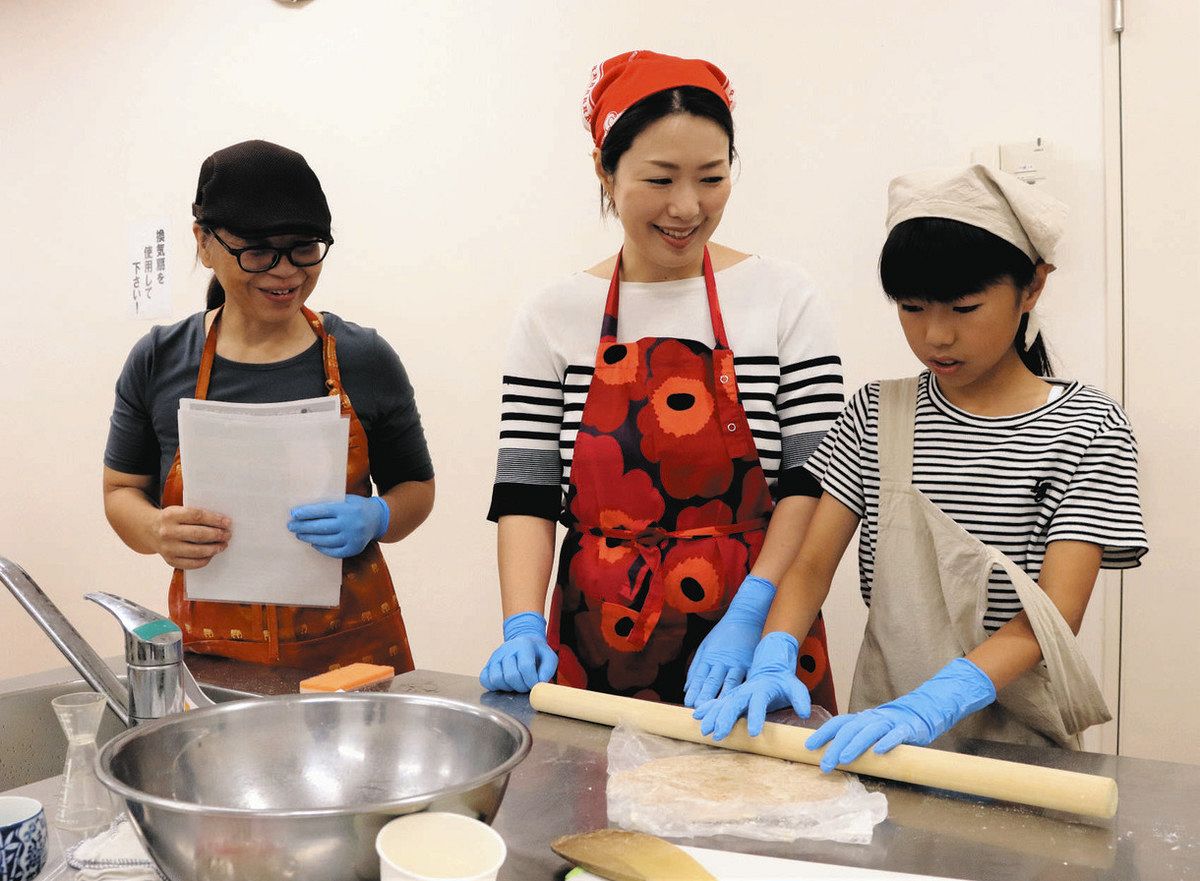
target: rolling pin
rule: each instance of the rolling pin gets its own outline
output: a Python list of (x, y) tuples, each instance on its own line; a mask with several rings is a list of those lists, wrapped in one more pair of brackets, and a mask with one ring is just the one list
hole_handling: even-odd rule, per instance
[[(1118, 798), (1116, 781), (1106, 777), (902, 744), (883, 756), (868, 751), (852, 763), (837, 766), (845, 771), (989, 798), (1106, 819), (1115, 815)], [(738, 721), (730, 735), (718, 743), (701, 734), (691, 709), (541, 682), (530, 693), (530, 705), (538, 711), (611, 726), (623, 721), (651, 734), (814, 765), (820, 763), (821, 750), (809, 750), (803, 745), (813, 730), (768, 722), (758, 737), (749, 736), (744, 719)]]

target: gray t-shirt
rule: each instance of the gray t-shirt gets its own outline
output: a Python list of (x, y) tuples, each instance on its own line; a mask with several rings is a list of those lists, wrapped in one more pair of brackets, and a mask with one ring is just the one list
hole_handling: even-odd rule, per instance
[[(205, 339), (203, 311), (170, 326), (156, 326), (133, 346), (116, 384), (116, 396), (104, 458), (105, 466), (123, 473), (155, 476), (150, 496), (157, 499), (178, 447), (178, 400), (193, 397)], [(433, 470), (411, 384), (396, 351), (373, 329), (359, 326), (330, 313), (323, 313), (326, 330), (334, 336), (343, 386), (367, 434), (371, 474), (380, 494), (401, 482), (431, 480)], [(294, 357), (275, 363), (247, 364), (215, 356), (208, 394), (210, 400), (246, 403), (269, 403), (317, 397), (327, 393), (320, 342), (315, 338), (312, 346)]]

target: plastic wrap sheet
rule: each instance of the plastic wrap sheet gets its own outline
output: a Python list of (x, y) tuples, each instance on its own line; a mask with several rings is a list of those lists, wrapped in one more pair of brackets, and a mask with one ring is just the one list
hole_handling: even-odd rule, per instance
[[(729, 835), (766, 841), (792, 841), (803, 838), (869, 845), (874, 827), (888, 815), (885, 795), (868, 792), (856, 776), (845, 774), (840, 781), (823, 776), (809, 780), (816, 767), (650, 735), (623, 723), (614, 729), (608, 747), (607, 805), (609, 822), (626, 829), (666, 837), (685, 838)], [(678, 757), (702, 757), (682, 761)], [(809, 719), (804, 725), (819, 724)]]

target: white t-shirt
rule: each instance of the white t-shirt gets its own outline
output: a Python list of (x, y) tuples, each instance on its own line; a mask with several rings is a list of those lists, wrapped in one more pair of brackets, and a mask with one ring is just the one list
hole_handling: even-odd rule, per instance
[[(827, 310), (805, 275), (793, 264), (753, 255), (715, 274), (718, 299), (735, 365), (736, 382), (767, 480), (777, 498), (793, 494), (819, 495), (819, 486), (801, 467), (836, 418), (844, 403), (842, 371)], [(498, 464), (489, 518), (518, 513), (557, 519), (569, 481), (572, 452), (593, 370), (610, 281), (581, 272), (533, 297), (518, 314), (505, 357)], [(675, 337), (715, 345), (703, 277), (677, 281), (621, 284), (617, 339), (629, 342), (645, 337)]]
[[(1003, 417), (978, 417), (952, 405), (926, 371), (919, 381), (913, 455), (913, 485), (971, 535), (1006, 554), (1037, 581), (1049, 542), (1060, 540), (1090, 542), (1103, 547), (1103, 568), (1133, 568), (1148, 549), (1138, 494), (1137, 447), (1128, 420), (1118, 404), (1100, 391), (1076, 382), (1049, 380), (1062, 392), (1031, 412)], [(860, 587), (865, 603), (870, 604), (878, 530), (879, 476), (878, 442), (879, 382), (868, 384), (857, 392), (805, 466), (820, 479), (823, 488), (862, 519), (859, 542)], [(1009, 577), (997, 568), (990, 577), (984, 628), (993, 632), (1022, 609)]]

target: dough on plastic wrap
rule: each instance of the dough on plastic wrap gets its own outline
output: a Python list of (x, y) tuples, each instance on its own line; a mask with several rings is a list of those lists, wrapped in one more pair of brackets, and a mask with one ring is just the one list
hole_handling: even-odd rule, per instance
[(881, 792), (868, 792), (856, 776), (838, 771), (825, 776), (814, 766), (650, 735), (623, 722), (613, 730), (608, 749), (607, 805), (609, 822), (622, 828), (667, 837), (681, 838), (729, 835), (768, 841), (794, 841), (801, 838), (866, 844), (871, 842), (874, 827), (887, 816), (887, 801)]
[(644, 807), (657, 807), (670, 812), (686, 811), (691, 820), (703, 823), (733, 823), (753, 820), (780, 807), (835, 798), (847, 792), (847, 776), (839, 770), (825, 776), (817, 767), (746, 753), (724, 751), (654, 759), (630, 770), (613, 775), (608, 782), (610, 794), (637, 797)]

